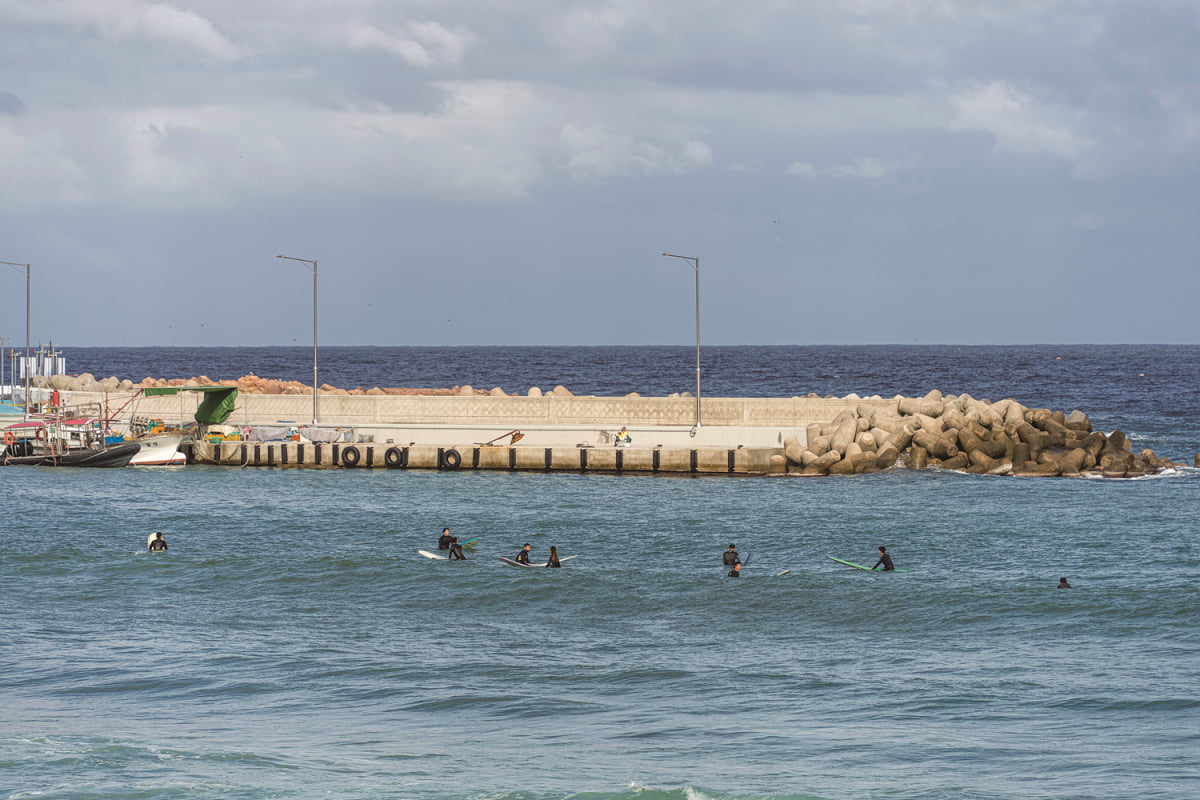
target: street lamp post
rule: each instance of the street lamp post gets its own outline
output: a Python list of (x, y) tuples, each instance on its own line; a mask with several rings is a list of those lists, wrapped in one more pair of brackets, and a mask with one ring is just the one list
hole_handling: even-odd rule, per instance
[[(28, 418), (30, 403), (30, 388), (32, 364), (30, 346), (30, 287), (31, 265), (27, 263), (23, 264), (14, 262), (0, 261), (0, 264), (8, 265), (14, 268), (24, 268), (26, 279), (26, 341), (25, 372), (25, 394), (24, 401), (25, 417)], [(15, 374), (11, 377), (15, 380)]]
[(313, 276), (313, 425), (319, 424), (319, 401), (317, 347), (317, 260), (311, 260), (281, 255), (277, 255), (277, 258), (302, 262), (310, 268)]
[(662, 256), (676, 258), (692, 263), (695, 275), (695, 320), (696, 342), (696, 380), (695, 403), (695, 427), (700, 428), (702, 423), (701, 416), (701, 370), (700, 347), (700, 293), (699, 280), (700, 276), (699, 263), (699, 258), (672, 254), (663, 252)]

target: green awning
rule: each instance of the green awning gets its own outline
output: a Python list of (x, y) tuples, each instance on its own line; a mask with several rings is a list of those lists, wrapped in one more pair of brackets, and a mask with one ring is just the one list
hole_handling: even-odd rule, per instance
[(237, 387), (213, 386), (199, 386), (197, 387), (177, 387), (147, 388), (143, 390), (145, 396), (153, 396), (174, 395), (181, 391), (203, 392), (205, 396), (200, 404), (194, 417), (197, 422), (204, 424), (222, 424), (230, 417), (235, 407), (238, 390)]

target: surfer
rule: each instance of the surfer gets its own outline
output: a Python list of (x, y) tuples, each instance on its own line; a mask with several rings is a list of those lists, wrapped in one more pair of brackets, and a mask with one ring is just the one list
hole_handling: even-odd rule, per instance
[(450, 537), (449, 551), (448, 560), (466, 560), (462, 547), (458, 542), (457, 537)]
[(1061, 577), (1059, 582), (1056, 588), (1073, 588), (1069, 582), (1066, 577)]
[(450, 550), (452, 543), (456, 540), (450, 535), (450, 530), (448, 527), (443, 529), (442, 534), (438, 541), (437, 550)]
[(878, 552), (880, 557), (876, 564), (871, 569), (873, 570), (883, 566), (883, 571), (894, 571), (894, 565), (892, 559), (886, 552), (885, 546), (878, 546)]
[(516, 556), (514, 560), (519, 563), (527, 565), (530, 564), (530, 556), (531, 546), (529, 543), (525, 543), (521, 551)]
[(724, 553), (722, 558), (724, 566), (731, 567), (736, 563), (740, 563), (740, 558), (735, 548), (735, 544), (730, 544), (727, 551)]
[(153, 539), (149, 542), (148, 549), (151, 551), (166, 551), (168, 548), (167, 544), (161, 532), (156, 532)]
[(735, 561), (731, 570), (727, 575), (727, 577), (740, 577), (740, 574), (742, 566), (742, 561)]
[(561, 565), (556, 546), (551, 546), (550, 548), (548, 561), (545, 566), (549, 568), (560, 568)]

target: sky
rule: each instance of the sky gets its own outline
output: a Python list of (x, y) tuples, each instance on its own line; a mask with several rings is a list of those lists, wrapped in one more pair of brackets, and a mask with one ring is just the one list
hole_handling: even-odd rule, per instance
[[(698, 274), (702, 341), (713, 344), (853, 344), (1196, 343), (1200, 231), (1200, 4), (1178, 0), (1004, 0), (742, 0), (425, 0), (0, 0), (0, 260), (31, 264), (32, 339), (66, 345), (308, 345), (313, 337), (313, 272), (277, 255), (316, 260), (318, 340), (329, 345), (690, 344), (696, 340), (695, 295)], [(0, 337), (24, 341), (24, 269), (0, 266)]]

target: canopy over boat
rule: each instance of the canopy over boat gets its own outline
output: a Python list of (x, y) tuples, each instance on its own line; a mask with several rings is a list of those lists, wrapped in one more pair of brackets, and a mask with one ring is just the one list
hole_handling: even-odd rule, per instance
[(151, 396), (174, 395), (181, 391), (203, 392), (205, 396), (197, 409), (194, 418), (199, 423), (212, 425), (225, 423), (234, 410), (238, 391), (237, 387), (215, 386), (199, 386), (197, 387), (177, 387), (145, 388), (144, 392), (145, 396)]

